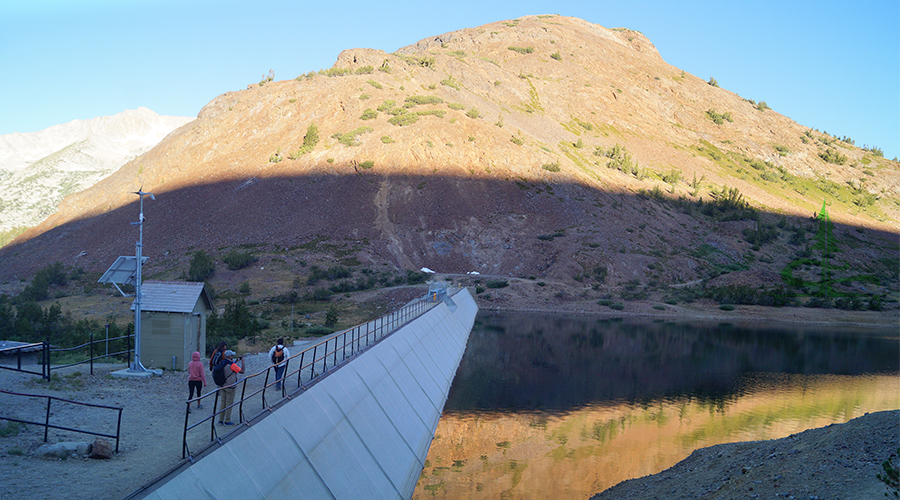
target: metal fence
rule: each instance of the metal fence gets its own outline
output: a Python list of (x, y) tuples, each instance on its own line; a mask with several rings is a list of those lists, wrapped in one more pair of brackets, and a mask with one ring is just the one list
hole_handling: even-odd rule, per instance
[[(222, 420), (226, 410), (236, 410), (238, 417), (237, 427), (250, 425), (303, 391), (323, 376), (329, 373), (430, 309), (433, 305), (442, 300), (442, 296), (429, 294), (425, 297), (410, 302), (399, 309), (374, 320), (331, 335), (285, 360), (284, 383), (273, 399), (267, 396), (267, 389), (276, 385), (274, 364), (237, 382), (229, 387), (222, 387), (206, 394), (186, 401), (183, 440), (183, 457), (193, 462), (194, 457), (216, 444), (222, 442), (222, 437), (234, 431), (229, 431), (220, 436), (216, 426), (217, 420)], [(200, 405), (203, 400), (209, 402), (211, 397), (213, 414), (191, 421), (190, 404)], [(226, 389), (241, 393), (228, 405), (223, 405)], [(296, 388), (289, 392), (286, 385), (288, 381), (296, 380)], [(209, 438), (204, 437), (208, 427)]]
[[(45, 379), (49, 380), (50, 376), (50, 372), (49, 355), (50, 347), (47, 342), (42, 342), (38, 343), (24, 344), (18, 346), (0, 349), (0, 355), (16, 355), (16, 367), (0, 365), (0, 369), (4, 369), (8, 370), (40, 375)], [(27, 354), (34, 351), (36, 348), (40, 348), (40, 364), (41, 370), (40, 372), (28, 370), (23, 368), (22, 359), (23, 353)]]
[[(16, 367), (0, 365), (0, 369), (23, 372), (38, 375), (47, 380), (51, 379), (51, 370), (69, 367), (87, 363), (90, 363), (90, 374), (94, 374), (94, 360), (125, 355), (126, 361), (126, 366), (130, 365), (131, 354), (133, 350), (132, 345), (133, 334), (118, 337), (95, 340), (92, 331), (88, 342), (74, 347), (66, 348), (53, 347), (47, 342), (34, 343), (0, 349), (0, 355), (7, 355), (14, 354), (16, 358)], [(71, 363), (53, 366), (51, 364), (51, 354), (56, 353), (77, 352), (84, 349), (88, 350), (86, 359)], [(41, 372), (34, 371), (23, 368), (22, 360), (23, 354), (33, 350), (39, 347), (41, 351), (39, 364)], [(109, 343), (124, 339), (127, 343), (124, 351), (109, 352)], [(95, 353), (96, 344), (105, 344), (106, 348), (104, 354)]]
[[(90, 372), (93, 376), (93, 364), (95, 359), (100, 359), (125, 355), (126, 359), (126, 366), (130, 366), (133, 334), (126, 335), (112, 338), (106, 338), (99, 340), (94, 340), (94, 335), (91, 331), (89, 342), (70, 348), (49, 348), (50, 353), (54, 353), (75, 352), (81, 349), (88, 348), (88, 359), (66, 364), (55, 366), (56, 369), (90, 363)], [(126, 346), (125, 350), (109, 353), (109, 343), (116, 341), (126, 339)], [(104, 354), (95, 353), (95, 344), (105, 344), (106, 348)], [(49, 379), (50, 368), (48, 362), (47, 374)]]
[[(15, 397), (42, 398), (46, 398), (46, 408), (45, 417), (43, 422), (23, 420), (9, 417), (0, 416), (1, 419), (27, 424), (36, 425), (44, 427), (44, 442), (48, 442), (48, 433), (50, 428), (110, 438), (115, 439), (116, 443), (115, 451), (118, 452), (121, 427), (121, 420), (122, 408), (81, 402), (45, 395), (27, 394), (14, 392), (0, 389), (0, 393), (10, 395)], [(116, 431), (115, 434), (110, 434), (55, 425), (50, 423), (51, 411), (51, 402), (54, 400), (66, 403), (79, 405), (94, 408), (108, 409), (117, 411)]]

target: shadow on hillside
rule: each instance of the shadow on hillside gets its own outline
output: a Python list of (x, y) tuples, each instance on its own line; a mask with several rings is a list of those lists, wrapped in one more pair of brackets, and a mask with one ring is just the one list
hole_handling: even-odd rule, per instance
[[(598, 191), (581, 185), (483, 179), (402, 175), (386, 176), (364, 173), (356, 175), (329, 175), (281, 178), (252, 178), (157, 192), (155, 201), (145, 199), (144, 256), (149, 257), (147, 275), (176, 277), (186, 271), (191, 252), (204, 248), (215, 256), (240, 245), (261, 253), (302, 256), (311, 252), (365, 255), (361, 262), (414, 270), (425, 267), (446, 273), (478, 272), (482, 274), (541, 278), (550, 276), (582, 285), (602, 281), (594, 272), (608, 274), (607, 286), (625, 283), (659, 285), (686, 283), (728, 274), (756, 272), (759, 283), (769, 286), (791, 264), (793, 276), (807, 283), (828, 279), (850, 292), (867, 294), (897, 292), (898, 260), (898, 235), (892, 232), (837, 224), (827, 227), (811, 214), (801, 217), (746, 211), (737, 195), (735, 205), (659, 199), (660, 192), (638, 195)], [(119, 255), (133, 255), (137, 236), (138, 200), (105, 214), (61, 224), (27, 240), (22, 238), (0, 250), (0, 280), (28, 280), (35, 271), (56, 262), (101, 274)], [(868, 279), (854, 280), (852, 275), (877, 277), (878, 285)], [(810, 206), (821, 206), (822, 200), (807, 200)]]

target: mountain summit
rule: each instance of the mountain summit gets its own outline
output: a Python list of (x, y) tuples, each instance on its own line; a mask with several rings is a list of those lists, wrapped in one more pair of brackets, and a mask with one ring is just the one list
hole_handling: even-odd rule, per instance
[(76, 120), (32, 133), (15, 133), (0, 136), (0, 233), (35, 225), (55, 211), (58, 203), (63, 197), (94, 185), (129, 161), (149, 150), (173, 130), (194, 119), (171, 116), (161, 116), (146, 108), (139, 108), (114, 115), (86, 120)]
[[(98, 272), (118, 255), (131, 253), (134, 237), (127, 223), (137, 217), (135, 190), (154, 191), (158, 200), (146, 204), (145, 255), (151, 257), (150, 270), (161, 278), (182, 276), (192, 252), (202, 248), (216, 254), (237, 248), (254, 248), (289, 273), (302, 273), (307, 253), (334, 251), (360, 265), (414, 271), (424, 267), (443, 272), (538, 278), (561, 285), (557, 299), (585, 294), (607, 294), (622, 287), (658, 289), (731, 275), (733, 282), (765, 287), (778, 283), (778, 273), (809, 246), (823, 199), (840, 237), (851, 235), (857, 252), (846, 254), (853, 265), (893, 258), (900, 205), (900, 166), (879, 154), (794, 122), (769, 108), (667, 64), (645, 35), (630, 29), (608, 29), (579, 19), (556, 16), (529, 16), (435, 36), (389, 54), (372, 48), (342, 51), (333, 67), (282, 82), (269, 78), (217, 97), (200, 111), (198, 118), (93, 187), (65, 198), (58, 213), (1, 250), (0, 280), (20, 276), (55, 261)], [(273, 283), (271, 293), (282, 293), (291, 285)]]

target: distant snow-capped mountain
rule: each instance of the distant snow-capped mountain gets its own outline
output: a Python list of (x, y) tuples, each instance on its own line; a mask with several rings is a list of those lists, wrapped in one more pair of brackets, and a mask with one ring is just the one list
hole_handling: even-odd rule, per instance
[(56, 211), (58, 203), (67, 195), (90, 187), (117, 170), (127, 162), (151, 149), (172, 131), (194, 119), (189, 117), (161, 116), (146, 108), (139, 108), (114, 115), (85, 120), (76, 120), (32, 133), (14, 133), (0, 136), (0, 236), (13, 229), (34, 226)]

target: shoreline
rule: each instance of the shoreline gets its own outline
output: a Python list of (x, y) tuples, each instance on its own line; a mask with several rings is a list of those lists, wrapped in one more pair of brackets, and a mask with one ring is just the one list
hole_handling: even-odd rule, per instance
[(782, 496), (789, 498), (825, 498), (862, 499), (889, 496), (887, 486), (876, 478), (876, 474), (884, 472), (880, 464), (900, 448), (900, 409), (868, 413), (843, 423), (814, 428), (779, 439), (726, 443), (699, 449), (673, 466), (658, 473), (624, 481), (591, 496), (591, 500), (626, 498), (633, 499), (679, 498), (772, 498)]
[[(833, 327), (866, 328), (881, 330), (893, 330), (900, 335), (900, 310), (878, 311), (849, 311), (834, 309), (820, 309), (800, 307), (775, 307), (740, 305), (729, 311), (720, 310), (716, 305), (697, 304), (692, 307), (665, 305), (670, 312), (653, 310), (653, 304), (644, 301), (630, 301), (625, 306), (638, 306), (632, 310), (613, 310), (595, 303), (577, 304), (573, 307), (552, 308), (548, 307), (521, 305), (511, 306), (479, 303), (480, 311), (552, 314), (574, 314), (607, 318), (627, 317), (684, 321), (702, 321), (753, 324), (761, 321), (772, 324)], [(824, 317), (839, 314), (847, 318)]]

